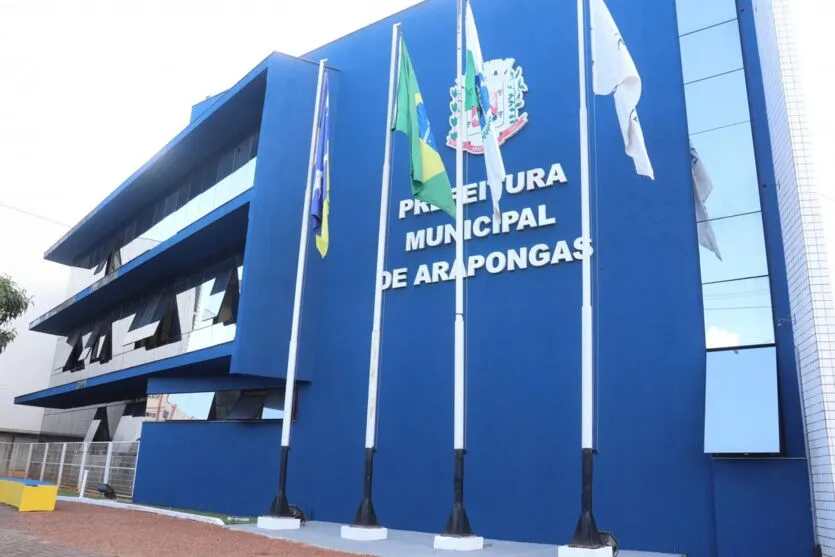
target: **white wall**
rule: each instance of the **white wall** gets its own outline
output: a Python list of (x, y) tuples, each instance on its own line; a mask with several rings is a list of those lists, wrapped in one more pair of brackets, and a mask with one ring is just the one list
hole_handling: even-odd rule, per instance
[(0, 431), (40, 432), (43, 409), (23, 406), (15, 406), (13, 400), (18, 395), (46, 388), (49, 382), (49, 376), (55, 349), (55, 336), (28, 331), (28, 323), (63, 301), (68, 279), (68, 268), (44, 260), (43, 255), (47, 248), (65, 233), (68, 228), (3, 207), (0, 213), (0, 272), (10, 275), (14, 281), (25, 288), (35, 300), (27, 313), (12, 324), (18, 332), (18, 337), (0, 356)]

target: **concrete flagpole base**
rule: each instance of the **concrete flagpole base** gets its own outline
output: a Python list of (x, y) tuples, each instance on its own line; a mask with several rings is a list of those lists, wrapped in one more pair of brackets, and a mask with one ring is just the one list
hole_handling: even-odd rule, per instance
[(568, 546), (559, 546), (557, 550), (557, 557), (613, 557), (614, 552), (612, 547), (588, 548)]
[(439, 550), (472, 551), (482, 550), (484, 546), (484, 541), (483, 537), (475, 536), (458, 536), (436, 535), (434, 539), (434, 549)]
[(378, 541), (387, 539), (388, 531), (386, 527), (374, 526), (369, 527), (365, 526), (343, 525), (341, 528), (341, 538), (356, 541)]
[(290, 530), (299, 529), (301, 525), (300, 519), (291, 517), (287, 517), (271, 516), (267, 515), (258, 517), (257, 522), (257, 527), (260, 528), (270, 530)]

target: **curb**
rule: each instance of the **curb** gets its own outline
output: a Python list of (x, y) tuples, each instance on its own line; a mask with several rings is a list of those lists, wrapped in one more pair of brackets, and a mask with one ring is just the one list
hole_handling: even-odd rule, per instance
[(82, 503), (127, 510), (146, 512), (176, 518), (196, 521), (221, 526), (226, 526), (224, 522), (219, 518), (184, 512), (118, 502), (94, 499), (83, 497), (58, 496), (56, 500), (64, 502)]

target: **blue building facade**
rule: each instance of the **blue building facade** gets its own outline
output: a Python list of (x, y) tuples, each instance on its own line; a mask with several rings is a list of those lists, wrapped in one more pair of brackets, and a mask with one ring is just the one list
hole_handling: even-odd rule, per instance
[[(451, 96), (455, 72), (455, 1), (429, 0), (298, 58), (273, 53), (229, 90), (193, 107), (191, 124), (48, 251), (46, 258), (84, 270), (69, 300), (32, 323), (32, 329), (59, 336), (52, 387), (17, 398), (17, 403), (64, 409), (131, 401), (157, 404), (154, 419), (143, 423), (135, 492), (137, 502), (242, 515), (264, 514), (275, 494), (299, 232), (319, 59), (326, 57), (331, 87), (331, 246), (325, 259), (311, 249), (306, 270), (288, 486), (290, 499), (315, 520), (349, 522), (360, 500), (372, 307), (392, 23), (400, 22), (448, 173), (454, 175)], [(750, 0), (607, 1), (642, 76), (643, 90), (639, 111), (656, 179), (639, 178), (624, 150), (611, 97), (592, 99), (593, 255), (597, 398), (596, 517), (601, 526), (616, 533), (622, 546), (699, 557), (808, 555), (814, 545), (809, 479), (782, 234), (754, 10)], [(507, 176), (501, 225), (491, 226), (482, 155), (465, 154), (467, 241), (467, 507), (474, 529), (486, 537), (554, 543), (568, 542), (578, 513), (580, 494), (580, 217), (576, 15), (573, 2), (472, 0), (496, 96)], [(452, 499), (453, 286), (449, 272), (455, 252), (448, 217), (411, 201), (407, 143), (398, 135), (393, 146), (374, 500), (382, 523), (393, 528), (441, 531)], [(706, 203), (710, 221), (696, 222), (691, 145), (710, 172), (715, 189)], [(699, 246), (699, 229), (711, 226), (722, 258)]]

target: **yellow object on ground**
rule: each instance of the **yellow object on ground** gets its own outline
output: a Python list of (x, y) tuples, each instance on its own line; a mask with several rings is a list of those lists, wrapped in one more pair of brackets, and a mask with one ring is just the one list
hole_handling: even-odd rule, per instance
[(12, 478), (0, 478), (0, 503), (15, 507), (21, 512), (34, 511), (53, 511), (56, 503), (58, 489), (57, 485), (31, 480)]

